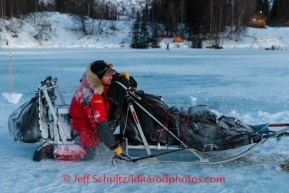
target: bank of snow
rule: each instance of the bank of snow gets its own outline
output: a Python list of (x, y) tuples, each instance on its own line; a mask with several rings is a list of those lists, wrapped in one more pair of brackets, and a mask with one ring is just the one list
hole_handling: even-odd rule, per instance
[[(43, 48), (45, 47), (54, 48), (58, 47), (63, 48), (73, 48), (77, 47), (96, 48), (129, 48), (132, 41), (131, 30), (133, 25), (133, 21), (124, 21), (90, 20), (89, 26), (94, 35), (84, 35), (81, 29), (81, 22), (75, 17), (71, 15), (63, 14), (56, 12), (45, 12), (42, 13), (32, 14), (22, 20), (13, 19), (8, 21), (2, 19), (0, 25), (0, 47), (5, 48)], [(224, 49), (265, 49), (266, 47), (279, 46), (283, 49), (288, 48), (289, 38), (289, 28), (275, 28), (267, 27), (262, 29), (256, 28), (247, 28), (238, 41), (233, 38), (233, 39), (224, 38), (222, 45)], [(161, 48), (165, 49), (167, 43), (170, 43), (170, 49), (187, 49), (191, 47), (191, 42), (185, 40), (183, 43), (172, 43), (173, 38), (163, 38), (160, 43)], [(203, 47), (212, 45), (212, 41), (203, 41)], [(165, 31), (160, 31), (160, 33), (165, 33)], [(260, 41), (256, 41), (258, 37)]]

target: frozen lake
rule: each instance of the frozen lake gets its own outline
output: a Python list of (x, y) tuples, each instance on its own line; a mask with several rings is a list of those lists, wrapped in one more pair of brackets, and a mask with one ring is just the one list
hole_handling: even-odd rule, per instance
[[(0, 181), (2, 192), (61, 192), (69, 190), (71, 192), (118, 192), (123, 190), (137, 192), (190, 192), (194, 191), (203, 192), (273, 192), (286, 192), (289, 187), (288, 182), (288, 173), (281, 171), (280, 165), (288, 160), (289, 151), (287, 139), (268, 141), (256, 150), (252, 156), (257, 158), (251, 163), (231, 163), (208, 166), (199, 166), (183, 164), (131, 163), (121, 163), (118, 167), (113, 167), (105, 161), (78, 163), (46, 161), (38, 163), (32, 162), (32, 156), (37, 145), (21, 145), (15, 144), (10, 136), (7, 125), (7, 120), (10, 114), (19, 106), (34, 96), (37, 91), (39, 83), (45, 76), (50, 75), (57, 78), (67, 103), (70, 103), (71, 98), (77, 87), (87, 64), (95, 60), (103, 60), (114, 65), (115, 70), (128, 72), (138, 81), (138, 89), (143, 90), (148, 93), (160, 95), (169, 106), (176, 105), (197, 105), (204, 104), (219, 115), (224, 115), (236, 116), (245, 122), (253, 124), (262, 123), (289, 123), (288, 103), (289, 99), (289, 55), (287, 51), (243, 50), (239, 49), (221, 50), (196, 49), (172, 50), (168, 51), (157, 49), (142, 50), (120, 49), (90, 49), (86, 48), (68, 49), (44, 49), (12, 49), (13, 75), (13, 92), (24, 94), (18, 104), (9, 104), (4, 97), (0, 97), (0, 150), (2, 154), (0, 159), (1, 165)], [(91, 183), (83, 184), (64, 183), (62, 177), (67, 174), (72, 176), (87, 174), (126, 175), (135, 174), (161, 176), (168, 175), (223, 176), (227, 179), (225, 184), (161, 184), (96, 184)], [(9, 49), (0, 49), (0, 93), (9, 92)], [(270, 157), (276, 161), (263, 161)]]

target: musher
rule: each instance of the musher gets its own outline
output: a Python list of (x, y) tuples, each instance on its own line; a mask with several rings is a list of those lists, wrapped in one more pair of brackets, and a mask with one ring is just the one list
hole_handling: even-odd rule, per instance
[(94, 158), (96, 148), (102, 140), (103, 144), (119, 156), (122, 152), (122, 148), (115, 139), (110, 125), (109, 120), (112, 114), (112, 103), (108, 99), (107, 92), (112, 81), (120, 76), (124, 76), (129, 80), (129, 75), (127, 72), (123, 73), (114, 73), (117, 71), (112, 68), (112, 64), (108, 64), (102, 60), (98, 60), (89, 64), (81, 80), (81, 84), (76, 91), (71, 101), (69, 113), (70, 114), (72, 127), (77, 131), (81, 144), (88, 154), (81, 160), (90, 160)]

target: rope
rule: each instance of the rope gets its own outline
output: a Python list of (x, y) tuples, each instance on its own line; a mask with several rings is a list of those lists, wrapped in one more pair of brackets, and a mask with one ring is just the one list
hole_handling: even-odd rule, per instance
[[(168, 112), (164, 123), (159, 136), (158, 139), (158, 144), (160, 144), (160, 138), (164, 129), (164, 127), (168, 118), (169, 115), (173, 114), (175, 116), (180, 116), (182, 115), (172, 113), (161, 107), (153, 104), (149, 102), (146, 100), (142, 99), (142, 101), (151, 106), (162, 110), (165, 112)], [(235, 131), (233, 132), (239, 133), (243, 135), (245, 134), (249, 135), (251, 134), (250, 132), (240, 131), (239, 131), (235, 129), (229, 128), (225, 128), (213, 123), (209, 123), (204, 121), (199, 121), (195, 123), (201, 123), (210, 125), (224, 130)], [(184, 135), (182, 141), (184, 143), (186, 135), (188, 128), (189, 119), (189, 115), (188, 114), (186, 121), (186, 126), (184, 131)], [(201, 143), (200, 145), (202, 145)]]
[(165, 111), (163, 112), (167, 112), (170, 111), (166, 109), (157, 105), (155, 105), (151, 103), (146, 100), (142, 99), (142, 101), (151, 106), (159, 109)]
[[(157, 154), (153, 154), (143, 157), (135, 159), (131, 159), (128, 155), (124, 154), (122, 156), (129, 158), (130, 161), (135, 162), (139, 160), (150, 158), (151, 158), (162, 155), (172, 153), (186, 149), (193, 148), (196, 146), (204, 145), (207, 143), (202, 143), (204, 144), (198, 144), (188, 147), (189, 146), (185, 147), (179, 149), (161, 153)], [(162, 133), (171, 113), (170, 111), (157, 105), (152, 104), (148, 101), (143, 99), (141, 99), (142, 101), (151, 106), (155, 108), (160, 109), (165, 112), (167, 113), (164, 123), (161, 128), (160, 133), (158, 137), (158, 145), (160, 144), (161, 138)], [(253, 133), (248, 133), (237, 131), (236, 129), (228, 128), (224, 128), (216, 124), (212, 123), (205, 122), (199, 121), (199, 123), (201, 123), (211, 125), (217, 128), (234, 131), (240, 134), (239, 136), (244, 135), (249, 135)], [(184, 136), (182, 142), (184, 142), (188, 128), (189, 122), (189, 117), (190, 119), (189, 113), (189, 109), (188, 111), (188, 115), (186, 121), (186, 127), (184, 132)], [(209, 143), (213, 143), (219, 141), (223, 141), (227, 139), (219, 139), (217, 140), (212, 141)], [(128, 112), (127, 112), (125, 125), (127, 125)], [(124, 131), (125, 133), (125, 130)]]
[(170, 114), (170, 111), (168, 111), (165, 121), (160, 131), (160, 133), (158, 139), (158, 144), (160, 144), (161, 137), (162, 133), (164, 130), (164, 128), (166, 124)]

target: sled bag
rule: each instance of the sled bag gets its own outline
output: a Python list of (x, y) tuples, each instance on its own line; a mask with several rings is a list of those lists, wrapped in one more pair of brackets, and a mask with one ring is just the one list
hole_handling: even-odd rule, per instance
[(9, 116), (8, 123), (9, 130), (11, 135), (15, 142), (30, 143), (34, 143), (38, 142), (41, 138), (41, 134), (39, 128), (38, 107), (38, 101), (36, 96), (29, 101), (25, 103), (17, 109)]

